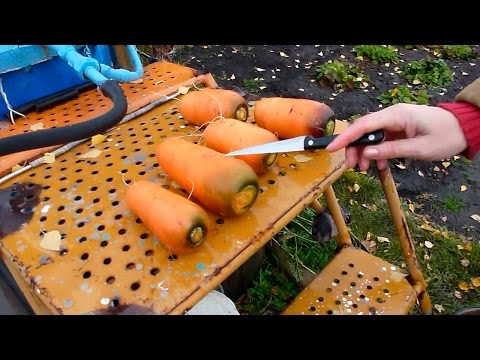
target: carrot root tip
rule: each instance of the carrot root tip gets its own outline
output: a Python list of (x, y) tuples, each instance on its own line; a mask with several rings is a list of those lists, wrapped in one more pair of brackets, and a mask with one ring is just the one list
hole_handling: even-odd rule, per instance
[(188, 236), (188, 243), (193, 247), (195, 247), (201, 244), (205, 238), (206, 233), (205, 229), (201, 226), (197, 226), (193, 228), (192, 228)]
[(242, 104), (237, 108), (236, 113), (236, 119), (240, 120), (241, 121), (246, 121), (248, 118), (248, 105), (244, 104)]
[(270, 167), (271, 166), (275, 163), (277, 156), (277, 154), (276, 153), (267, 154), (269, 155), (264, 158), (264, 164), (266, 167)]
[(325, 131), (324, 135), (326, 136), (333, 135), (333, 134), (335, 130), (336, 125), (336, 121), (334, 118), (330, 118), (327, 122), (325, 129)]
[(256, 199), (258, 194), (258, 186), (250, 184), (244, 187), (241, 191), (236, 194), (233, 199), (232, 206), (233, 211), (237, 214), (242, 214), (246, 210), (252, 206)]

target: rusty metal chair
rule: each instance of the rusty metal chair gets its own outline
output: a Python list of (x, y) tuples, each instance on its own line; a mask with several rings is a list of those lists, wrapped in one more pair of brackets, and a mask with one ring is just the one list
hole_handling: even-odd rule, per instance
[[(332, 215), (338, 230), (336, 241), (340, 250), (321, 272), (314, 279), (292, 302), (282, 314), (289, 315), (366, 314), (377, 315), (386, 314), (408, 314), (418, 299), (422, 314), (432, 314), (432, 308), (425, 281), (420, 267), (417, 261), (413, 240), (409, 231), (390, 169), (388, 167), (384, 170), (377, 170), (401, 246), (407, 267), (409, 273), (404, 273), (401, 269), (359, 248), (353, 246), (339, 205), (331, 184), (324, 193), (328, 208)], [(318, 212), (324, 210), (316, 199), (310, 206)]]

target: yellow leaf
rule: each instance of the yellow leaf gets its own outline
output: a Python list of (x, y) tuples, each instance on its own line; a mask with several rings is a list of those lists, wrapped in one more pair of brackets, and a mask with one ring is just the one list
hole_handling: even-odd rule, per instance
[(448, 239), (450, 238), (448, 232), (449, 231), (442, 231), (441, 234), (444, 238)]
[(430, 231), (434, 231), (435, 229), (428, 224), (426, 223), (425, 223), (420, 226), (420, 227), (425, 230)]
[(429, 241), (425, 241), (425, 247), (430, 249), (434, 247), (434, 244)]
[(465, 282), (461, 282), (459, 285), (460, 290), (464, 291), (468, 291), (469, 289), (469, 285)]
[(360, 190), (360, 186), (359, 185), (355, 183), (353, 186), (353, 190), (356, 192), (358, 192)]
[(256, 70), (260, 72), (266, 71), (265, 70), (265, 69), (257, 67), (255, 67), (255, 71)]
[(480, 287), (480, 277), (475, 277), (477, 278), (471, 278), (471, 281), (474, 287)]
[(33, 131), (35, 131), (39, 130), (44, 129), (43, 123), (37, 123), (33, 125), (29, 128)]
[(50, 250), (60, 251), (61, 237), (61, 233), (57, 230), (52, 230), (54, 231), (47, 232), (43, 237), (40, 243), (40, 246), (45, 249)]
[(312, 158), (309, 157), (305, 155), (301, 154), (293, 156), (295, 160), (296, 161), (301, 163), (306, 162), (311, 160)]
[(411, 204), (408, 205), (409, 210), (413, 213), (415, 212), (415, 205), (411, 203)]
[(414, 85), (417, 85), (421, 83), (418, 79), (414, 79), (413, 82)]
[(454, 296), (459, 299), (462, 299), (462, 294), (457, 290), (454, 291)]
[(442, 162), (442, 165), (446, 168), (448, 168), (449, 167), (451, 163), (449, 162)]
[(13, 166), (11, 170), (12, 173), (23, 168), (23, 166), (21, 166), (17, 164), (18, 165)]
[(437, 172), (441, 170), (440, 169), (438, 166), (436, 166), (432, 169)]
[(462, 259), (460, 262), (461, 265), (465, 267), (468, 267), (470, 263), (471, 262), (467, 259)]
[(403, 170), (406, 169), (406, 168), (407, 167), (402, 164), (396, 164), (397, 167)]
[(464, 248), (465, 248), (466, 251), (470, 252), (474, 249), (473, 248), (471, 243), (467, 243)]
[(95, 149), (88, 152), (87, 153), (80, 156), (78, 157), (83, 158), (95, 158), (99, 156), (102, 152), (101, 150)]
[(467, 190), (467, 186), (463, 185), (460, 186), (460, 191), (463, 192)]
[(453, 159), (456, 160), (460, 159), (460, 156), (453, 156)]
[(367, 232), (365, 239), (365, 241), (370, 241), (372, 234), (369, 232)]
[(395, 271), (392, 271), (391, 274), (390, 279), (394, 282), (398, 282), (400, 281), (407, 276), (407, 274)]
[(476, 214), (471, 215), (470, 217), (478, 222), (480, 222), (480, 215)]
[(91, 139), (91, 145), (96, 145), (102, 143), (107, 137), (101, 134), (96, 134), (98, 135), (94, 135)]
[(382, 243), (387, 242), (389, 243), (390, 242), (388, 238), (384, 237), (377, 237), (378, 242)]
[(446, 311), (445, 310), (443, 306), (438, 304), (435, 304), (434, 307), (439, 313)]
[(183, 95), (185, 95), (190, 89), (189, 87), (181, 86), (183, 87), (179, 87), (178, 92)]
[(45, 155), (43, 157), (43, 162), (48, 164), (56, 162), (55, 161), (55, 154), (51, 153), (45, 153)]
[(457, 245), (457, 249), (462, 250), (465, 248), (461, 245)]
[(285, 52), (280, 52), (280, 56), (283, 57), (290, 57), (284, 53)]
[(398, 91), (398, 88), (394, 88), (392, 91), (391, 95), (393, 96), (397, 95)]

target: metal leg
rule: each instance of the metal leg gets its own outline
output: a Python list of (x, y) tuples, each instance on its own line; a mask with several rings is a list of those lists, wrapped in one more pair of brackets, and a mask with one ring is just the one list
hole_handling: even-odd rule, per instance
[(338, 234), (336, 238), (337, 243), (339, 247), (352, 246), (352, 244), (347, 226), (346, 225), (341, 209), (334, 192), (332, 185), (330, 185), (324, 190), (324, 195), (326, 199), (327, 205), (335, 224), (337, 228)]
[(397, 190), (389, 166), (385, 169), (377, 171), (381, 182), (394, 224), (397, 233), (399, 237), (402, 251), (405, 258), (409, 273), (413, 281), (413, 285), (418, 295), (418, 299), (420, 304), (420, 308), (423, 314), (432, 314), (432, 306), (430, 298), (426, 290), (426, 285), (423, 274), (417, 260), (414, 243), (409, 230), (401, 205)]

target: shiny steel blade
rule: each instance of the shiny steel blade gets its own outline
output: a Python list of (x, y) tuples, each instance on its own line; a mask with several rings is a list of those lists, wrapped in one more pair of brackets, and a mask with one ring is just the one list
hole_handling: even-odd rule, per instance
[(277, 141), (270, 143), (255, 146), (242, 149), (228, 153), (227, 156), (231, 156), (248, 155), (254, 154), (277, 153), (283, 152), (304, 151), (304, 144), (305, 136), (301, 136), (294, 138), (285, 140)]

